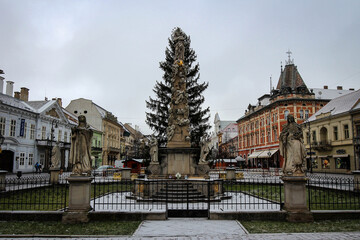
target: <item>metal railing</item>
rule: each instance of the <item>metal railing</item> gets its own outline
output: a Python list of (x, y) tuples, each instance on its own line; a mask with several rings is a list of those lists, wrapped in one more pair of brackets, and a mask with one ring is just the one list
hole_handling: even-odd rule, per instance
[(68, 184), (64, 181), (60, 181), (56, 184), (50, 184), (50, 177), (46, 176), (36, 177), (32, 176), (30, 177), (10, 178), (0, 181), (1, 190), (0, 193), (0, 211), (5, 211), (64, 211), (68, 203)]
[(308, 204), (309, 210), (360, 210), (360, 182), (350, 178), (320, 177), (316, 178), (309, 179), (307, 184)]

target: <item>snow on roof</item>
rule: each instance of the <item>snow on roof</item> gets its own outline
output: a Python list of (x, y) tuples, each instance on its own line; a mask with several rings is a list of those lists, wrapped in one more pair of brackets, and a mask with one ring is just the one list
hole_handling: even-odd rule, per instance
[(316, 120), (318, 116), (322, 114), (326, 114), (330, 113), (331, 116), (337, 115), (343, 113), (348, 112), (353, 109), (355, 105), (360, 105), (358, 104), (360, 97), (360, 90), (356, 90), (358, 91), (353, 91), (350, 93), (336, 98), (332, 100), (307, 120), (310, 121), (310, 122)]
[(17, 108), (22, 109), (27, 111), (36, 112), (36, 109), (35, 109), (30, 105), (27, 103), (23, 101), (8, 95), (0, 93), (0, 101), (4, 104)]
[(322, 99), (329, 100), (348, 94), (352, 92), (354, 92), (354, 90), (341, 90), (333, 89), (315, 88), (309, 88), (310, 91), (313, 91), (314, 94), (316, 99)]

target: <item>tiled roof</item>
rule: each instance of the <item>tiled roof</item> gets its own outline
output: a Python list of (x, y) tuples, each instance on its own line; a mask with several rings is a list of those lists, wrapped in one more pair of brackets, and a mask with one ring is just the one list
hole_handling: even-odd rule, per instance
[(343, 113), (348, 112), (354, 108), (358, 104), (360, 97), (360, 90), (358, 90), (353, 92), (336, 98), (332, 100), (312, 116), (308, 119), (308, 121), (312, 121), (316, 120), (316, 117), (322, 114), (330, 113), (331, 116), (337, 115)]
[(298, 71), (296, 66), (293, 64), (288, 64), (290, 65), (286, 65), (283, 71), (281, 72), (277, 86), (278, 91), (279, 90), (284, 87), (289, 87), (293, 90), (301, 86), (306, 86), (303, 80)]

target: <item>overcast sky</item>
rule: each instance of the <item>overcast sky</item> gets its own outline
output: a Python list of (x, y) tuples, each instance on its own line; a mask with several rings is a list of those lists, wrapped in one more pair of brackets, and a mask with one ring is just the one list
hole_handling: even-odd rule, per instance
[(151, 133), (145, 122), (145, 100), (154, 95), (152, 90), (157, 80), (161, 81), (163, 72), (159, 68), (159, 62), (165, 59), (164, 53), (173, 27), (181, 27), (192, 39), (192, 47), (197, 54), (200, 67), (201, 81), (209, 82), (209, 86), (205, 93), (205, 106), (211, 106), (211, 124), (217, 111), (222, 120), (235, 120), (241, 117), (249, 103), (255, 104), (260, 96), (269, 92), (271, 75), (275, 86), (280, 74), (280, 62), (285, 62), (288, 48), (292, 51), (295, 64), (308, 87), (320, 88), (327, 84), (331, 88), (341, 85), (346, 89), (351, 88), (360, 89), (360, 1), (341, 0), (277, 1), (266, 0), (262, 1), (220, 0), (145, 1), (95, 0), (91, 1), (17, 0), (0, 0), (0, 69), (4, 70), (5, 81), (14, 81), (14, 91), (19, 91), (22, 86), (30, 89), (29, 101), (57, 97), (62, 98), (64, 107), (68, 105), (72, 99), (83, 98), (89, 99), (116, 115), (121, 122), (139, 125), (142, 132)]

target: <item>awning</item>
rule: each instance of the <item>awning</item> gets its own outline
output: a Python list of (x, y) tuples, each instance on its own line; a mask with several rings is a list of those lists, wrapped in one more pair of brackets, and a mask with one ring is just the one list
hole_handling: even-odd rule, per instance
[(338, 158), (349, 157), (349, 154), (341, 154), (339, 155), (334, 155), (331, 157), (335, 158)]
[(274, 149), (276, 150), (266, 150), (261, 153), (258, 157), (259, 158), (269, 158), (275, 154), (278, 150), (279, 149)]
[(239, 162), (244, 161), (246, 160), (240, 156), (238, 156), (234, 159), (237, 161), (241, 161)]
[(255, 151), (249, 155), (248, 158), (257, 158), (259, 154), (260, 155), (263, 151)]

